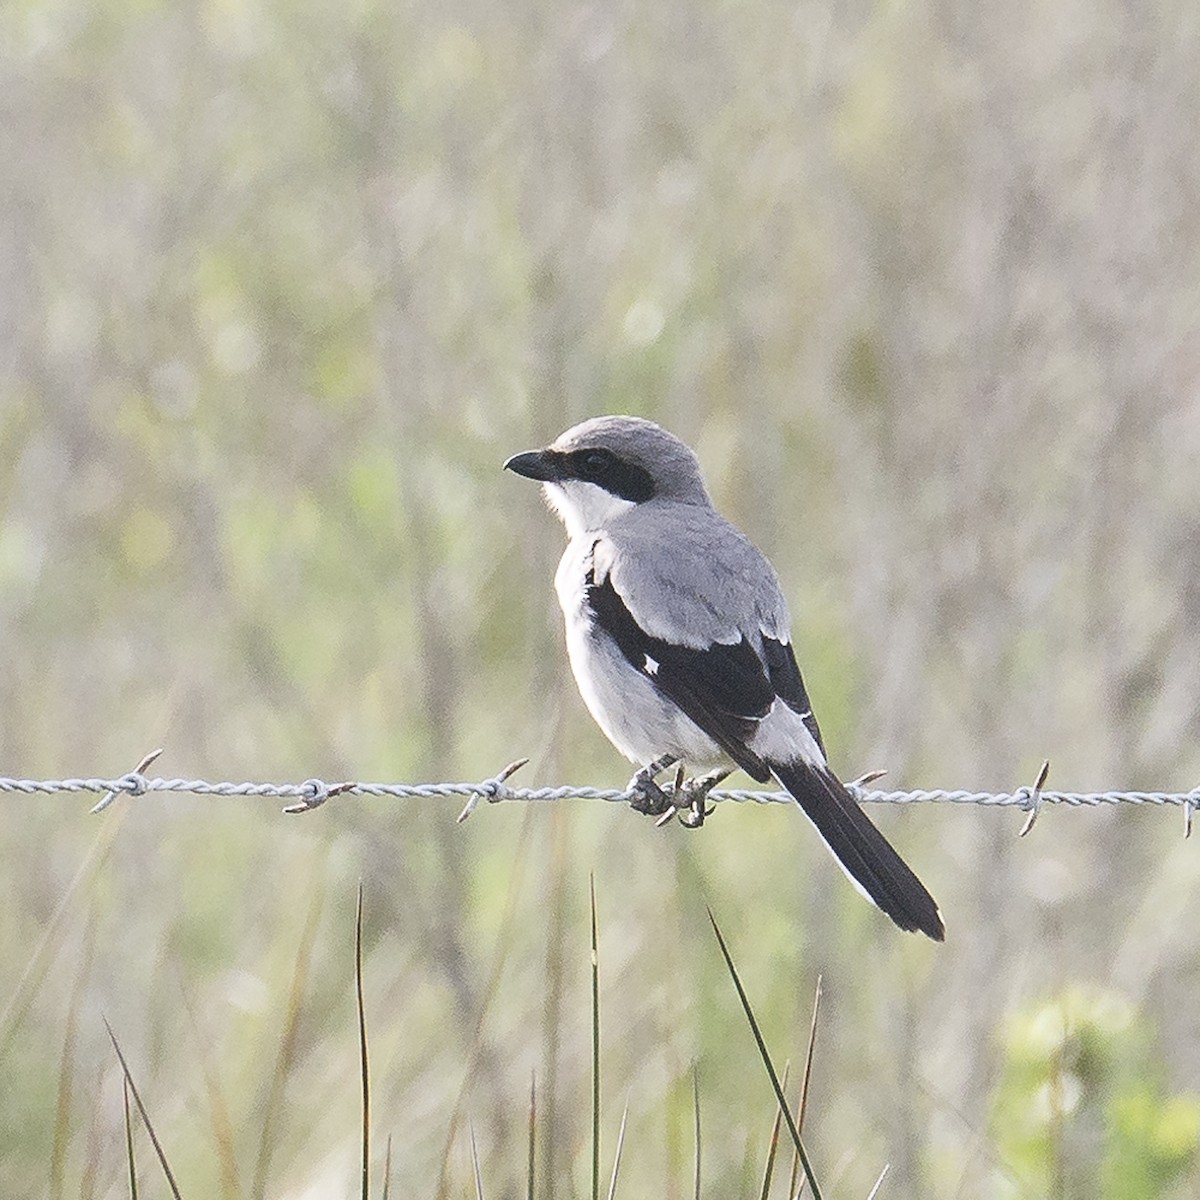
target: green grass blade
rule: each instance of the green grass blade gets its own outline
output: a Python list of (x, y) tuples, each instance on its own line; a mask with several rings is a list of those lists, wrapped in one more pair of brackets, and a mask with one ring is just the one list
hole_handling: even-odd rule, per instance
[[(769, 1193), (772, 1180), (782, 1121), (782, 1110), (777, 1106), (770, 1136), (768, 1153), (758, 1200), (768, 1200)], [(782, 1087), (785, 1093), (789, 1079), (790, 1063), (786, 1063), (782, 1081)]]
[[(101, 1119), (101, 1107), (93, 1099), (85, 1142), (83, 1163), (77, 1200), (96, 1200), (102, 1155), (102, 1140), (100, 1131)], [(102, 1072), (98, 1072), (91, 1091), (94, 1099), (102, 1090)]]
[(123, 1096), (123, 1108), (127, 1161), (129, 1177), (129, 1189), (131, 1200), (137, 1200), (138, 1193), (131, 1116), (129, 1104), (129, 1086), (127, 1078), (123, 1078), (122, 1082)]
[(591, 938), (592, 1032), (592, 1181), (591, 1194), (592, 1200), (599, 1200), (600, 1137), (600, 1027), (598, 965), (598, 928), (594, 872), (590, 877)]
[[(822, 992), (823, 977), (818, 974), (815, 990), (801, 1089), (796, 1118), (796, 1128), (802, 1135), (807, 1106), (812, 1067), (814, 1058), (815, 1042)], [(800, 1168), (799, 1154), (793, 1150), (788, 1196), (795, 1197), (798, 1193), (798, 1176)]]
[(781, 1087), (775, 1070), (747, 996), (723, 936), (710, 907), (708, 914), (721, 950), (772, 1085), (778, 1102), (783, 1112), (806, 1179), (815, 1200), (821, 1200), (821, 1193), (810, 1163)]
[(694, 1173), (694, 1200), (700, 1200), (701, 1194), (701, 1161), (702, 1155), (700, 1102), (698, 1082), (698, 1067), (693, 1063), (693, 1098), (694, 1120), (695, 1156)]
[(362, 1097), (361, 1166), (361, 1200), (369, 1200), (370, 1122), (370, 1096), (369, 1063), (363, 981), (362, 952), (363, 885), (360, 879), (357, 896), (354, 945), (355, 955), (355, 978), (359, 1041)]
[(275, 1123), (282, 1105), (284, 1089), (294, 1061), (303, 997), (324, 896), (323, 888), (319, 884), (313, 890), (294, 965), (279, 1053), (263, 1106), (264, 1114), (250, 1195), (253, 1200), (264, 1200), (268, 1171), (275, 1146), (274, 1139)]
[(91, 883), (105, 863), (123, 819), (119, 817), (104, 823), (105, 827), (98, 833), (50, 918), (38, 943), (27, 960), (17, 984), (0, 1013), (0, 1059), (4, 1058), (45, 979), (51, 963), (63, 942), (68, 918), (75, 910), (75, 901), (81, 890), (85, 895)]
[(869, 1194), (866, 1200), (875, 1200), (890, 1169), (890, 1163), (885, 1165), (876, 1183)]
[(381, 1195), (383, 1200), (389, 1200), (391, 1171), (392, 1145), (392, 1135), (389, 1133), (386, 1144), (385, 1159), (383, 1177), (383, 1182)]
[(113, 1031), (106, 1018), (104, 1023), (123, 1071), (124, 1076), (151, 1141), (173, 1196), (177, 1200), (181, 1200), (180, 1193), (161, 1144), (153, 1127), (130, 1072), (124, 1056)]
[(531, 1073), (531, 1081), (528, 1117), (528, 1154), (527, 1177), (527, 1200), (534, 1200), (535, 1160), (536, 1145), (535, 1138), (536, 1110), (536, 1071)]
[(70, 1133), (74, 1091), (75, 1059), (79, 1013), (81, 1008), (85, 983), (90, 975), (94, 955), (95, 937), (95, 910), (91, 909), (83, 940), (83, 951), (70, 995), (60, 1066), (50, 1165), (50, 1200), (63, 1200), (66, 1153)]
[(178, 979), (180, 1004), (186, 1017), (200, 1065), (207, 1099), (210, 1124), (219, 1164), (223, 1200), (240, 1200), (242, 1195), (237, 1160), (234, 1123), (209, 1051), (211, 1041), (203, 1036), (195, 1011), (182, 980)]
[(614, 1159), (613, 1168), (606, 1200), (615, 1200), (618, 1177), (621, 1160), (629, 1110), (628, 1101), (626, 1101), (623, 1112), (618, 1135), (618, 1140)]
[(553, 1196), (556, 1183), (568, 1175), (567, 1148), (573, 1139), (572, 1120), (558, 1102), (562, 1043), (565, 1028), (564, 1012), (569, 1002), (566, 980), (569, 918), (572, 873), (572, 844), (565, 806), (553, 806), (549, 821), (549, 858), (545, 905), (546, 922), (540, 1058), (542, 1079), (539, 1124), (539, 1169), (545, 1189)]
[(518, 898), (520, 893), (534, 825), (532, 812), (527, 812), (520, 829), (506, 893), (502, 917), (496, 939), (495, 949), (471, 1038), (464, 1068), (443, 1144), (435, 1200), (447, 1200), (449, 1193), (449, 1166), (455, 1149), (468, 1094), (475, 1077), (476, 1067), (485, 1046), (486, 1021), (500, 986), (501, 979), (515, 936)]
[(474, 1179), (476, 1200), (484, 1200), (484, 1196), (481, 1173), (476, 1140), (473, 1123), (469, 1123), (469, 1133)]

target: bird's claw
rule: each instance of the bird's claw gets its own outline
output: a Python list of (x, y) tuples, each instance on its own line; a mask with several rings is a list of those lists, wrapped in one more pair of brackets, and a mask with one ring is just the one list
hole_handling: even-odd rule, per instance
[(710, 792), (730, 774), (729, 770), (718, 770), (687, 781), (680, 780), (677, 790), (685, 803), (680, 807), (679, 817), (681, 824), (690, 829), (697, 829), (702, 827), (707, 817), (715, 811), (715, 805), (708, 805), (707, 799)]
[(670, 808), (660, 815), (656, 825), (660, 827), (667, 824), (673, 816), (678, 816), (680, 823), (687, 829), (699, 829), (715, 810), (715, 806), (707, 804), (707, 796), (712, 789), (728, 775), (729, 771), (716, 771), (701, 777), (686, 780), (681, 766), (677, 771), (673, 786), (668, 796)]
[(671, 798), (667, 794), (652, 778), (640, 778), (636, 774), (630, 782), (627, 790), (636, 794), (630, 802), (631, 808), (637, 812), (652, 816), (670, 815), (673, 810)]
[(699, 829), (716, 808), (706, 803), (708, 795), (714, 787), (728, 776), (730, 770), (717, 770), (693, 779), (686, 779), (682, 764), (678, 765), (673, 782), (666, 790), (655, 782), (655, 776), (676, 762), (673, 756), (663, 756), (639, 770), (630, 780), (627, 790), (634, 795), (629, 804), (635, 811), (656, 817), (656, 826), (661, 827), (669, 823), (673, 817), (678, 816), (680, 823), (690, 829)]
[(655, 781), (655, 776), (675, 763), (675, 756), (663, 755), (637, 771), (631, 779), (626, 790), (634, 794), (630, 804), (634, 811), (657, 817), (673, 810), (672, 800), (668, 795)]
[(704, 823), (706, 818), (715, 811), (715, 806), (710, 805), (706, 806), (701, 798), (693, 801), (688, 808), (678, 810), (680, 823), (688, 829), (699, 829)]

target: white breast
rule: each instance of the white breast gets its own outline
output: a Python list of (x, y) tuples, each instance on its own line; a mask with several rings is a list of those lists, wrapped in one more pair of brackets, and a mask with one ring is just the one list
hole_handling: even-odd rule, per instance
[(614, 495), (596, 484), (579, 480), (545, 482), (543, 489), (547, 501), (566, 527), (569, 538), (582, 540), (589, 531), (594, 532), (604, 528), (614, 520), (634, 508), (633, 502)]
[(571, 540), (560, 564), (554, 581), (565, 621), (568, 653), (578, 688), (591, 714), (610, 741), (629, 759), (642, 765), (663, 754), (671, 753), (699, 771), (726, 764), (727, 760), (717, 745), (672, 703), (659, 695), (648, 674), (658, 667), (651, 659), (645, 673), (627, 661), (613, 640), (593, 624), (586, 600), (586, 576), (590, 566), (593, 536)]

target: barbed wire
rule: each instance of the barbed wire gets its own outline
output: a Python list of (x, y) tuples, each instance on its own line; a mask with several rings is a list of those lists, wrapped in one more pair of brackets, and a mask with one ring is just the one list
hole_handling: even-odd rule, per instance
[[(349, 781), (331, 784), (315, 778), (299, 783), (247, 782), (215, 782), (199, 779), (148, 777), (144, 773), (163, 751), (158, 750), (146, 755), (133, 771), (116, 778), (70, 778), (41, 780), (0, 777), (0, 793), (52, 794), (85, 792), (103, 794), (91, 813), (104, 811), (119, 796), (139, 797), (155, 792), (221, 797), (259, 797), (292, 800), (282, 811), (291, 814), (313, 811), (335, 796), (350, 795), (406, 799), (466, 796), (466, 803), (457, 820), (467, 819), (480, 802), (549, 802), (575, 798), (627, 804), (639, 797), (634, 791), (583, 786), (510, 787), (506, 781), (529, 760), (516, 760), (492, 778), (478, 782), (380, 783)], [(923, 803), (1016, 807), (1029, 814), (1020, 835), (1028, 833), (1043, 806), (1095, 807), (1125, 804), (1183, 807), (1186, 836), (1190, 836), (1193, 815), (1200, 802), (1200, 786), (1188, 792), (1105, 791), (1088, 793), (1044, 790), (1050, 765), (1045, 762), (1034, 784), (1006, 792), (935, 789), (879, 790), (864, 786), (883, 775), (875, 771), (846, 786), (860, 803), (905, 805)], [(756, 803), (795, 803), (787, 792), (746, 789), (714, 789), (706, 795), (711, 802)], [(673, 811), (686, 816), (690, 805), (681, 801)], [(662, 785), (669, 799), (675, 794), (675, 784)]]

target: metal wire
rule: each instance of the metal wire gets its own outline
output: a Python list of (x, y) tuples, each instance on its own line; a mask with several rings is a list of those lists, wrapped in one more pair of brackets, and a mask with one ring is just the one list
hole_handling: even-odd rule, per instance
[[(480, 782), (382, 783), (346, 782), (330, 784), (315, 778), (299, 783), (247, 782), (212, 782), (200, 779), (147, 777), (143, 771), (159, 754), (146, 755), (138, 769), (118, 778), (72, 778), (41, 780), (0, 777), (0, 792), (30, 794), (97, 793), (103, 796), (91, 811), (100, 812), (121, 795), (136, 797), (153, 792), (178, 793), (218, 797), (265, 797), (294, 801), (283, 810), (290, 813), (311, 811), (338, 794), (414, 800), (458, 795), (468, 801), (458, 820), (466, 819), (482, 799), (492, 803), (503, 801), (545, 802), (574, 799), (627, 803), (636, 797), (631, 791), (580, 786), (510, 787), (505, 781), (528, 760), (513, 762), (495, 777)], [(911, 790), (875, 790), (856, 784), (847, 785), (858, 801), (871, 804), (968, 804), (997, 807), (1018, 807), (1034, 817), (1041, 807), (1050, 803), (1075, 807), (1094, 807), (1124, 804), (1184, 807), (1186, 830), (1190, 832), (1192, 814), (1200, 803), (1200, 787), (1188, 792), (1107, 791), (1086, 793), (1042, 790), (1047, 767), (1042, 770), (1035, 785), (1007, 792), (935, 789)], [(755, 803), (795, 803), (787, 792), (717, 788), (707, 798), (714, 802)]]

